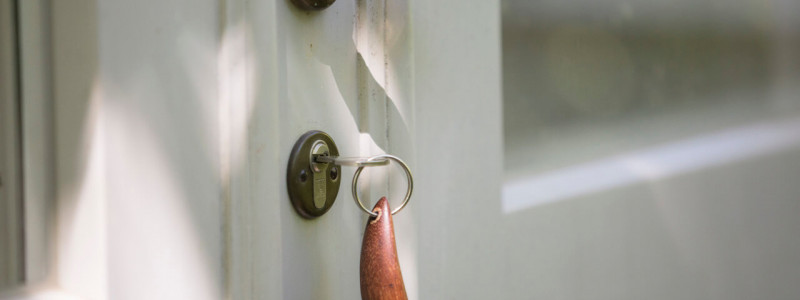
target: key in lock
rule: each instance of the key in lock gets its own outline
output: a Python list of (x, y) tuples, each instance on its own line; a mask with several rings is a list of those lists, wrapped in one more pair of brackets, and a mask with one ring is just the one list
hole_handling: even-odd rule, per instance
[(329, 163), (319, 161), (317, 157), (324, 156), (330, 156), (328, 144), (321, 140), (317, 140), (312, 146), (309, 159), (310, 166), (313, 174), (312, 180), (313, 198), (314, 205), (316, 208), (320, 208), (324, 207), (326, 200), (326, 191), (327, 187), (326, 185), (328, 173)]
[(287, 189), (289, 198), (297, 213), (306, 219), (312, 219), (320, 216), (329, 210), (335, 201), (341, 182), (341, 166), (351, 166), (361, 168), (375, 166), (383, 166), (389, 164), (388, 158), (382, 157), (340, 157), (336, 144), (329, 135), (321, 131), (313, 130), (304, 134), (298, 139), (290, 153), (289, 162), (287, 169)]
[(338, 147), (329, 135), (321, 131), (314, 130), (305, 133), (298, 139), (290, 153), (289, 162), (287, 168), (287, 187), (289, 198), (297, 213), (308, 219), (318, 218), (331, 208), (336, 199), (341, 181), (340, 166), (336, 163), (323, 158), (339, 157)]

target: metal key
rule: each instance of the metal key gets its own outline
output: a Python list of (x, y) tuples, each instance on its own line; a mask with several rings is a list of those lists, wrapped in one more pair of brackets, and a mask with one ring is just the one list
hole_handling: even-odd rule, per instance
[(326, 191), (327, 171), (330, 164), (327, 162), (322, 162), (317, 158), (329, 156), (329, 149), (327, 145), (324, 141), (318, 140), (313, 144), (311, 149), (310, 166), (312, 170), (313, 176), (312, 184), (314, 204), (316, 208), (323, 208), (326, 202)]
[(331, 163), (335, 165), (349, 166), (362, 167), (379, 166), (383, 166), (389, 164), (389, 160), (384, 158), (372, 160), (368, 157), (347, 157), (325, 156), (316, 156), (316, 162)]

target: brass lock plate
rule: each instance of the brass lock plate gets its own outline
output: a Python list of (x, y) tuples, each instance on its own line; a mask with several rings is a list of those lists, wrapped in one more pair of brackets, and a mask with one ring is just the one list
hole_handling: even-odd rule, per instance
[(290, 200), (296, 211), (304, 218), (311, 219), (321, 216), (329, 210), (335, 201), (339, 190), (341, 173), (340, 166), (330, 163), (317, 162), (315, 158), (319, 156), (339, 156), (338, 149), (330, 136), (323, 131), (313, 130), (302, 135), (295, 144), (290, 155), (287, 171), (287, 187)]

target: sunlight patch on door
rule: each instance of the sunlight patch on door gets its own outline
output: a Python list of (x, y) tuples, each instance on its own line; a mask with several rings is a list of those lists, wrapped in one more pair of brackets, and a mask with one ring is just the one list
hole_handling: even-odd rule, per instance
[(502, 205), (504, 213), (512, 213), (525, 209), (648, 181), (653, 181), (716, 166), (739, 161), (788, 149), (800, 147), (800, 117), (786, 120), (760, 123), (687, 139), (672, 143), (623, 154), (565, 168), (505, 182), (502, 189)]

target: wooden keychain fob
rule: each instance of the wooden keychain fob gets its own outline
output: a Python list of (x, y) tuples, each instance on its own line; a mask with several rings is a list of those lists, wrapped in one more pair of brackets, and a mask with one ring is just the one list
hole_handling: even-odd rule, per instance
[(363, 238), (360, 266), (360, 279), (362, 300), (406, 300), (407, 298), (398, 258), (391, 211), (387, 200), (383, 196), (372, 210), (379, 215), (375, 217), (371, 216), (368, 220)]

